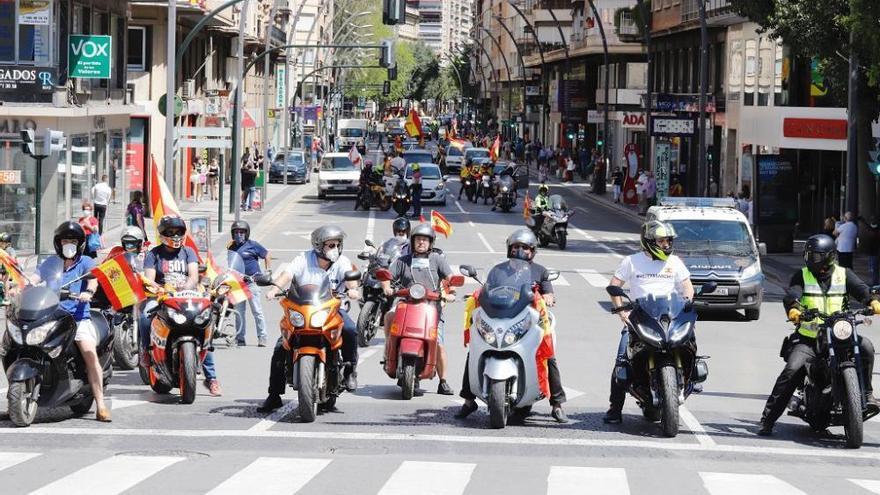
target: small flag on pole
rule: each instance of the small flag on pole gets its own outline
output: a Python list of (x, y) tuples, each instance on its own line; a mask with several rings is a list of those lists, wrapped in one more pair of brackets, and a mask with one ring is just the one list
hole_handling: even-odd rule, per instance
[(431, 212), (431, 223), (433, 230), (444, 235), (447, 239), (453, 232), (453, 228), (451, 224), (443, 215), (433, 209)]
[(117, 311), (139, 303), (146, 298), (142, 281), (135, 273), (124, 255), (111, 257), (90, 271), (95, 276), (113, 308)]

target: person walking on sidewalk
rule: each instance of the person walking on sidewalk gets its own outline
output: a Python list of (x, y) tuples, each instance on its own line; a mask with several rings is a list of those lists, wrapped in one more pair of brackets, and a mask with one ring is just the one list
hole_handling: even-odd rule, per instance
[(190, 179), (192, 186), (192, 195), (194, 203), (200, 203), (202, 199), (202, 193), (203, 181), (205, 176), (205, 172), (200, 158), (197, 158), (192, 168)]
[(623, 181), (623, 173), (619, 167), (615, 167), (614, 171), (611, 177), (612, 181), (613, 197), (613, 201), (619, 204), (621, 196)]
[(98, 230), (99, 234), (103, 234), (103, 227), (108, 205), (112, 195), (112, 189), (108, 183), (108, 176), (105, 174), (101, 176), (101, 181), (94, 185), (91, 190), (91, 196), (94, 207), (94, 214), (98, 224)]
[[(232, 239), (227, 248), (230, 256), (239, 256), (243, 263), (244, 274), (250, 277), (261, 274), (260, 260), (263, 260), (265, 269), (269, 270), (271, 262), (269, 251), (258, 242), (250, 239), (251, 228), (246, 221), (235, 221), (230, 228)], [(255, 324), (259, 347), (265, 347), (267, 343), (266, 322), (262, 307), (261, 294), (259, 286), (252, 282), (248, 282), (248, 287), (252, 295), (250, 299), (237, 305), (235, 309), (238, 314), (236, 320), (236, 339), (238, 346), (246, 346), (246, 329), (245, 320), (246, 308), (249, 303)]]
[(860, 221), (866, 226), (861, 238), (861, 244), (868, 258), (868, 270), (870, 277), (870, 282), (871, 286), (875, 286), (880, 285), (880, 265), (878, 265), (878, 256), (880, 256), (880, 224), (876, 216), (867, 221), (860, 217)]
[(210, 162), (207, 172), (207, 180), (209, 192), (209, 196), (212, 201), (217, 200), (219, 196), (218, 192), (219, 176), (220, 169), (218, 161), (215, 157)]
[(853, 212), (847, 211), (844, 215), (842, 223), (836, 227), (833, 233), (836, 239), (838, 255), (838, 263), (841, 267), (853, 269), (853, 254), (855, 250), (858, 233), (858, 227), (854, 220)]
[(249, 161), (241, 168), (241, 184), (242, 194), (241, 203), (242, 201), (241, 209), (244, 211), (250, 211), (252, 208), (254, 196), (256, 190), (255, 183), (257, 172), (255, 164), (251, 161)]

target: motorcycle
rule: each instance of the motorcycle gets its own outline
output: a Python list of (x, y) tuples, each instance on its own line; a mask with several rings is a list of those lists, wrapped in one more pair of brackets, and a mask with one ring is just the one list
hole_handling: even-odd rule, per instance
[(363, 296), (360, 303), (361, 307), (357, 322), (358, 340), (359, 347), (367, 347), (372, 339), (383, 325), (385, 314), (390, 310), (393, 299), (385, 295), (380, 282), (376, 277), (377, 269), (387, 269), (401, 254), (406, 242), (392, 238), (385, 242), (376, 250), (374, 244), (368, 240), (363, 241), (368, 247), (373, 248), (373, 252), (365, 251), (358, 254), (358, 259), (368, 262), (368, 267), (362, 278), (362, 284)]
[[(51, 264), (48, 269), (53, 275), (39, 285), (27, 285), (11, 304), (7, 319), (7, 329), (0, 343), (0, 354), (9, 384), (7, 394), (9, 418), (15, 426), (26, 427), (33, 423), (39, 408), (69, 407), (77, 416), (89, 412), (94, 400), (89, 383), (85, 364), (75, 342), (77, 323), (71, 315), (59, 307), (62, 300), (77, 298), (79, 294), (70, 293), (66, 285), (62, 286), (60, 282), (63, 271), (63, 261), (50, 258), (46, 263), (57, 261), (57, 267)], [(112, 376), (112, 358), (113, 332), (100, 310), (92, 308), (90, 316), (98, 337), (96, 349), (103, 376), (104, 386), (108, 384)]]
[(377, 207), (382, 211), (388, 211), (392, 205), (392, 201), (387, 189), (386, 185), (382, 176), (378, 176), (372, 173), (364, 189), (358, 196), (357, 199), (361, 208), (365, 210), (369, 210), (373, 207)]
[[(286, 375), (288, 383), (298, 392), (298, 411), (303, 422), (315, 422), (319, 405), (325, 410), (333, 410), (338, 397), (344, 390), (344, 373), (349, 364), (344, 362), (341, 355), (343, 319), (339, 311), (343, 302), (332, 290), (329, 278), (325, 277), (320, 285), (307, 284), (301, 285), (294, 279), (288, 290), (278, 296), (285, 314), (280, 323), (283, 348), (291, 353), (291, 358), (286, 364)], [(258, 286), (273, 286), (270, 273), (253, 277)], [(355, 269), (344, 274), (344, 281), (359, 281), (362, 274)]]
[(401, 172), (395, 183), (394, 183), (392, 195), (392, 203), (394, 211), (396, 212), (398, 216), (405, 216), (411, 207), (412, 200), (410, 188), (405, 181)]
[(476, 202), (476, 182), (472, 176), (469, 176), (463, 179), (464, 183), (465, 190), (465, 194), (468, 200), (472, 202)]
[(227, 251), (227, 267), (221, 268), (212, 281), (209, 276), (202, 279), (202, 287), (210, 288), (210, 293), (214, 310), (213, 336), (212, 343), (225, 342), (227, 348), (237, 347), (236, 322), (242, 316), (235, 308), (236, 304), (230, 299), (229, 294), (232, 285), (236, 285), (240, 283), (246, 284), (252, 281), (251, 277), (243, 275), (245, 271), (244, 262), (240, 255), (233, 251)]
[[(490, 428), (504, 428), (511, 413), (523, 415), (537, 402), (544, 398), (539, 381), (538, 352), (544, 338), (539, 307), (541, 296), (532, 281), (530, 265), (527, 261), (513, 259), (492, 267), (477, 297), (478, 306), (474, 309), (469, 329), (470, 341), (468, 368), (470, 388), (478, 398), (488, 404)], [(479, 281), (475, 268), (463, 264), (460, 268), (461, 274)], [(560, 273), (550, 270), (549, 280), (556, 280)], [(555, 318), (549, 312), (551, 334), (555, 326)]]
[[(407, 288), (396, 290), (395, 297), (399, 299), (385, 346), (384, 370), (390, 378), (396, 378), (401, 389), (403, 400), (411, 400), (415, 394), (416, 382), (420, 379), (434, 379), (438, 356), (438, 329), (440, 318), (437, 302), (442, 301), (442, 293), (431, 291), (421, 284), (415, 284)], [(377, 270), (375, 277), (380, 281), (392, 281), (392, 274), (385, 268)], [(448, 283), (448, 287), (461, 287), (464, 283), (464, 276), (454, 275)]]
[[(679, 431), (679, 407), (690, 394), (699, 392), (708, 375), (707, 357), (698, 355), (694, 331), (697, 315), (692, 304), (676, 293), (660, 298), (648, 297), (632, 301), (623, 289), (617, 286), (608, 286), (606, 290), (610, 296), (624, 298), (626, 303), (612, 310), (613, 314), (630, 310), (627, 326), (629, 333), (626, 363), (616, 363), (613, 380), (624, 387), (636, 400), (645, 418), (653, 422), (660, 421), (663, 434), (668, 437), (675, 437)], [(700, 287), (699, 294), (706, 294), (714, 291), (717, 284), (710, 282)]]
[[(91, 302), (92, 308), (101, 310), (102, 314), (112, 327), (114, 336), (112, 348), (113, 365), (122, 370), (134, 370), (138, 364), (138, 318), (136, 306), (125, 308), (119, 311), (112, 310), (112, 305), (104, 293), (100, 285)], [(126, 253), (122, 255), (136, 272), (142, 269), (142, 257), (134, 254)]]
[(494, 201), (497, 206), (505, 213), (509, 212), (515, 206), (517, 194), (513, 178), (509, 175), (502, 175), (499, 180), (496, 197)]
[[(802, 322), (822, 318), (816, 340), (816, 359), (807, 369), (804, 386), (789, 401), (789, 415), (800, 418), (817, 431), (823, 431), (830, 426), (843, 426), (847, 448), (860, 448), (863, 442), (863, 423), (879, 413), (878, 407), (867, 405), (864, 389), (865, 380), (871, 380), (862, 371), (858, 332), (856, 328), (863, 324), (870, 325), (872, 320), (856, 318), (875, 314), (870, 307), (859, 311), (847, 310), (828, 315), (815, 310), (806, 310), (802, 316)], [(782, 355), (788, 355), (784, 349)]]
[(484, 204), (485, 206), (490, 198), (494, 201), (494, 188), (492, 179), (492, 175), (487, 173), (482, 175), (480, 183), (479, 192), (479, 196), (483, 198)]
[[(543, 221), (538, 222), (531, 216), (526, 220), (526, 224), (535, 234), (539, 241), (540, 247), (546, 247), (552, 242), (557, 244), (562, 251), (567, 247), (567, 229), (569, 220), (574, 214), (574, 210), (569, 210), (565, 201), (560, 195), (551, 195), (549, 198), (550, 207), (540, 212)], [(533, 210), (533, 215), (538, 213)]]

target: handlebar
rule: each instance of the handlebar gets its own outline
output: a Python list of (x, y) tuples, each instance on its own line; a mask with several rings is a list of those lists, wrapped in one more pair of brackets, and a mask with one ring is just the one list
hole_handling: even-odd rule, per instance
[(803, 312), (800, 317), (800, 321), (806, 321), (818, 318), (826, 319), (852, 317), (861, 315), (862, 316), (870, 316), (874, 315), (873, 309), (869, 307), (858, 310), (852, 310), (840, 311), (829, 314), (824, 313), (816, 309), (810, 309)]

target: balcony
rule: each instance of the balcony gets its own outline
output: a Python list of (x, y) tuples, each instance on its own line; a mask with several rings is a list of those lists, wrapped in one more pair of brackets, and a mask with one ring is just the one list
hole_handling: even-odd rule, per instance
[[(707, 24), (711, 26), (715, 25), (719, 26), (730, 25), (740, 22), (744, 19), (737, 15), (731, 7), (729, 0), (704, 0), (706, 8)], [(682, 0), (681, 11), (681, 17), (682, 23), (687, 23), (699, 20), (699, 0)]]
[(643, 37), (636, 18), (632, 9), (620, 9), (615, 14), (614, 25), (614, 31), (620, 41), (627, 43), (641, 42)]

